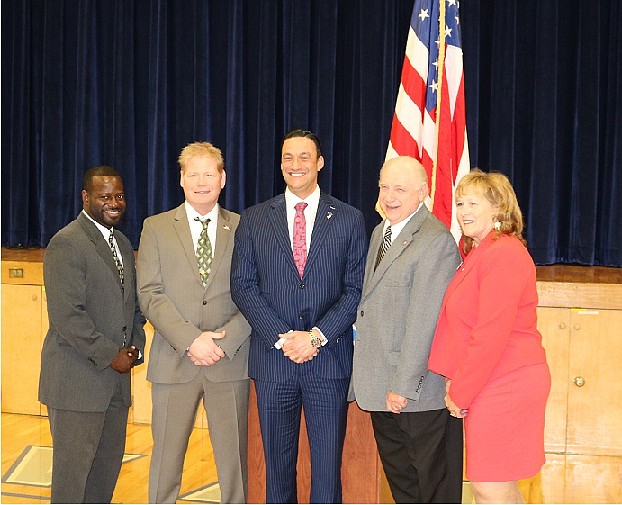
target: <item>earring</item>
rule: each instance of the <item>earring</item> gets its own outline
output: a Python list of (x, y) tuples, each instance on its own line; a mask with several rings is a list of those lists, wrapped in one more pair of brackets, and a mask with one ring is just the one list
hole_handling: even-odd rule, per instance
[(501, 222), (497, 220), (493, 222), (493, 227), (496, 231), (500, 231), (501, 227)]

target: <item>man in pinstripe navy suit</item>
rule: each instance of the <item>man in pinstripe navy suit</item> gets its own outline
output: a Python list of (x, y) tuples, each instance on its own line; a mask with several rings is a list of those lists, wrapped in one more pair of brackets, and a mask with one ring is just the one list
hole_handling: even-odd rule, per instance
[(252, 327), (248, 374), (254, 378), (266, 463), (266, 498), (268, 503), (293, 503), (297, 502), (296, 467), (301, 410), (304, 409), (311, 451), (311, 503), (338, 503), (342, 501), (340, 470), (347, 415), (347, 395), (353, 355), (352, 328), (361, 291), (367, 245), (363, 217), (361, 212), (321, 191), (317, 183), (318, 174), (324, 165), (318, 137), (309, 131), (294, 130), (285, 135), (282, 146), (281, 168), (287, 187), (285, 193), (248, 209), (242, 214), (236, 233), (231, 275), (231, 296)]

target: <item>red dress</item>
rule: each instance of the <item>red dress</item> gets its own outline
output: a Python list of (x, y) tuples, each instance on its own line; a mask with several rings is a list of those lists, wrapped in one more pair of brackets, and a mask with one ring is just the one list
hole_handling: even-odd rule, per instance
[(492, 231), (481, 243), (468, 254), (446, 291), (429, 359), (429, 369), (452, 380), (449, 395), (458, 407), (469, 410), (465, 420), (466, 466), (467, 478), (477, 482), (511, 481), (534, 476), (544, 463), (544, 415), (546, 402), (550, 389), (550, 375), (536, 322), (537, 300), (535, 266), (526, 248), (514, 237), (503, 235), (496, 240)]

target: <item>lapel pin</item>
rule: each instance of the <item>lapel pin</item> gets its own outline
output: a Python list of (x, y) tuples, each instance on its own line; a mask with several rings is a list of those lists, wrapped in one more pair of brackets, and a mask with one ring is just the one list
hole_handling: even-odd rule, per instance
[(230, 227), (228, 225), (224, 224), (223, 227), (225, 230), (230, 230)]
[(333, 213), (332, 212), (328, 212), (326, 216), (326, 217), (329, 221), (333, 215)]

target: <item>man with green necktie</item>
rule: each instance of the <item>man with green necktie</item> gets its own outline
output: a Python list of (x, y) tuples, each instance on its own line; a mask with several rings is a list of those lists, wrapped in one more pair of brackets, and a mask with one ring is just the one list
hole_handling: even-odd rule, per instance
[(153, 413), (152, 418), (153, 447), (149, 480), (149, 503), (175, 503), (179, 493), (184, 459), (199, 403), (202, 399), (206, 409), (221, 493), (221, 503), (245, 503), (247, 495), (247, 418), (249, 387), (247, 367), (250, 327), (231, 299), (229, 288), (230, 267), (235, 230), (240, 216), (219, 207), (218, 198), (227, 181), (221, 151), (208, 142), (195, 142), (186, 146), (179, 157), (181, 186), (185, 194), (185, 202), (177, 208), (146, 219), (142, 231), (137, 266), (138, 294), (141, 308), (156, 330), (149, 357), (147, 378), (152, 384)]

